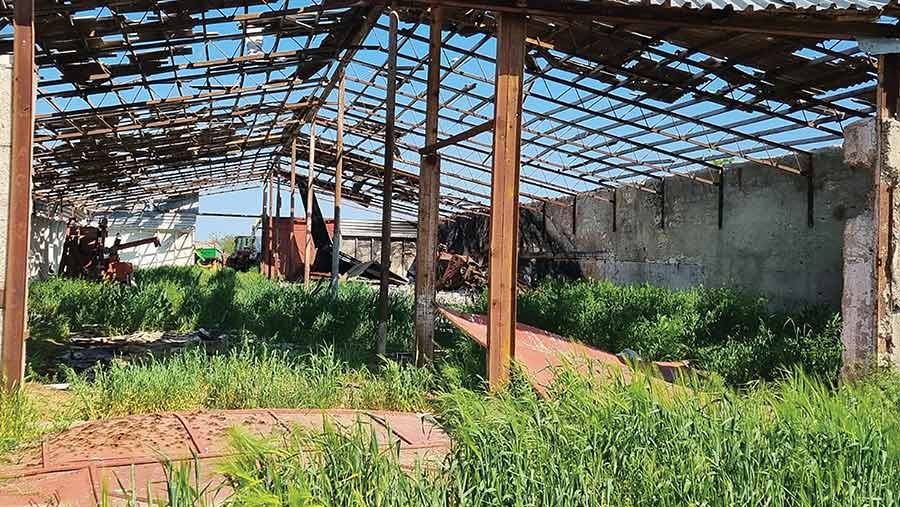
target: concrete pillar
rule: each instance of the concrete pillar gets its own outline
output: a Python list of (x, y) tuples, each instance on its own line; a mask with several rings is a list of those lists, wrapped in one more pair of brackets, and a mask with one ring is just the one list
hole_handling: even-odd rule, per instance
[(842, 339), (844, 346), (844, 376), (853, 376), (860, 367), (889, 363), (900, 366), (900, 247), (900, 147), (900, 121), (894, 118), (886, 117), (879, 121), (873, 118), (852, 124), (845, 129), (844, 150), (845, 161), (852, 170), (871, 171), (874, 183), (867, 209), (845, 225), (843, 252), (844, 256), (842, 311), (843, 320)]

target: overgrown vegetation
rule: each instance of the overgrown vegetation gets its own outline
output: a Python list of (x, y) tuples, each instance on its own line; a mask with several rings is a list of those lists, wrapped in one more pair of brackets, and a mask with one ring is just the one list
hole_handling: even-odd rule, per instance
[[(863, 383), (834, 389), (797, 372), (774, 384), (759, 384), (741, 393), (725, 389), (654, 390), (646, 383), (599, 385), (568, 371), (559, 376), (548, 399), (538, 397), (520, 381), (504, 393), (488, 397), (460, 388), (440, 395), (436, 411), (455, 442), (445, 462), (409, 470), (399, 466), (397, 452), (385, 452), (366, 431), (295, 434), (285, 447), (239, 434), (234, 443), (240, 454), (222, 469), (232, 506), (345, 506), (349, 505), (416, 506), (673, 506), (694, 505), (717, 506), (892, 506), (900, 504), (900, 413), (882, 388), (885, 381), (900, 385), (896, 374), (887, 374), (878, 385)], [(183, 498), (195, 497), (190, 479), (171, 483)]]
[[(191, 331), (202, 327), (209, 328), (243, 330), (263, 339), (272, 339), (313, 348), (332, 343), (337, 350), (364, 353), (373, 348), (377, 329), (377, 292), (362, 283), (343, 283), (337, 299), (333, 299), (324, 285), (315, 284), (308, 290), (301, 284), (282, 284), (272, 281), (257, 273), (239, 273), (227, 268), (213, 272), (192, 267), (167, 267), (136, 271), (135, 288), (113, 283), (102, 283), (56, 278), (31, 284), (29, 300), (29, 323), (33, 336), (63, 340), (72, 333), (88, 330), (105, 336), (139, 331)], [(389, 347), (408, 351), (411, 338), (412, 302), (409, 297), (397, 295), (392, 298)]]
[[(616, 285), (604, 282), (548, 280), (535, 289), (519, 293), (519, 321), (613, 352), (631, 349), (650, 360), (690, 359), (698, 368), (717, 373), (732, 385), (779, 378), (785, 370), (799, 366), (809, 373), (829, 381), (836, 379), (841, 363), (840, 319), (837, 314), (819, 306), (789, 313), (768, 311), (766, 299), (730, 289), (669, 290), (648, 285)], [(73, 332), (90, 331), (101, 334), (120, 334), (143, 330), (193, 331), (198, 327), (243, 330), (265, 341), (290, 343), (301, 348), (315, 349), (326, 343), (345, 357), (352, 354), (360, 364), (370, 358), (377, 331), (377, 292), (360, 283), (344, 283), (336, 301), (322, 284), (307, 290), (300, 284), (278, 284), (257, 273), (237, 273), (228, 269), (212, 272), (194, 268), (158, 268), (136, 272), (136, 287), (61, 279), (53, 279), (31, 285), (30, 324), (34, 336), (63, 339)], [(395, 350), (412, 349), (412, 297), (398, 293), (392, 296), (389, 348)], [(451, 350), (454, 364), (463, 368), (458, 374), (468, 373), (468, 385), (473, 386), (474, 372), (482, 372), (482, 352), (450, 329), (442, 333), (444, 347)], [(471, 311), (485, 311), (484, 297)]]
[[(728, 383), (735, 385), (761, 379), (770, 380), (778, 378), (787, 370), (799, 366), (808, 373), (829, 381), (836, 380), (841, 364), (842, 345), (840, 338), (840, 315), (823, 307), (812, 307), (789, 313), (768, 311), (766, 299), (731, 289), (708, 289), (672, 290), (646, 285), (615, 285), (609, 282), (548, 280), (534, 290), (520, 292), (518, 304), (518, 320), (614, 353), (630, 348), (649, 360), (670, 360), (689, 359), (699, 368), (720, 374)], [(487, 304), (482, 300), (475, 309), (482, 312)]]
[(163, 358), (128, 364), (113, 362), (109, 368), (97, 370), (92, 379), (74, 375), (70, 376), (71, 388), (76, 397), (75, 414), (81, 419), (98, 419), (140, 413), (200, 409), (301, 408), (354, 408), (420, 411), (430, 406), (427, 398), (435, 384), (431, 371), (386, 361), (376, 374), (366, 368), (352, 368), (329, 348), (313, 353), (299, 355), (247, 345), (222, 355), (209, 355), (198, 349)]
[(32, 399), (25, 394), (24, 389), (20, 387), (9, 393), (4, 389), (0, 389), (0, 455), (5, 454), (19, 445), (35, 438), (41, 434), (37, 422), (41, 419)]

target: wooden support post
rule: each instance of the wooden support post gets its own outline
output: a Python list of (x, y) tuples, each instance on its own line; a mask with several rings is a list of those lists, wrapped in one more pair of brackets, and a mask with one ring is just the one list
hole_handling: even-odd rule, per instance
[(885, 127), (888, 119), (897, 119), (900, 108), (900, 54), (887, 54), (879, 56), (876, 120), (877, 160), (875, 173), (876, 183), (875, 221), (876, 225), (875, 300), (875, 327), (877, 331), (876, 360), (892, 357), (898, 344), (893, 338), (893, 326), (891, 320), (893, 296), (891, 258), (896, 245), (892, 244), (893, 231), (896, 227), (895, 222), (896, 218), (893, 213), (895, 191), (897, 183), (889, 174), (892, 168), (886, 166), (888, 153), (884, 153), (883, 145), (886, 141)]
[(267, 277), (271, 279), (273, 276), (274, 254), (274, 243), (273, 239), (274, 235), (274, 224), (273, 217), (274, 195), (273, 193), (274, 189), (273, 182), (274, 174), (274, 170), (270, 170), (268, 176), (268, 212), (267, 216), (268, 232), (268, 244), (267, 248), (268, 254), (267, 261), (268, 259)]
[(398, 34), (399, 15), (393, 9), (390, 13), (390, 22), (389, 49), (387, 69), (386, 112), (384, 159), (382, 221), (381, 256), (381, 261), (382, 270), (380, 280), (379, 311), (379, 323), (376, 353), (383, 356), (386, 352), (387, 330), (389, 314), (389, 286), (392, 251), (391, 246), (391, 231), (395, 145), (395, 129), (397, 72)]
[(35, 78), (33, 14), (34, 0), (19, 0), (14, 5), (14, 27), (11, 141), (6, 259), (3, 299), (2, 352), (2, 371), (7, 389), (11, 389), (23, 381), (25, 361), (25, 341), (27, 333), (28, 254), (30, 233), (31, 197), (31, 179), (33, 147), (35, 89)]
[[(437, 154), (422, 156), (420, 164), (418, 221), (416, 250), (415, 307), (416, 357), (419, 365), (429, 364), (433, 360), (434, 348), (434, 322), (435, 318), (434, 303), (436, 284), (437, 235), (438, 231), (440, 190), (440, 159)], [(431, 9), (431, 19), (426, 96), (425, 145), (431, 145), (438, 141), (438, 119), (440, 104), (440, 74), (443, 16), (443, 8), (436, 5)]]
[(294, 261), (295, 257), (292, 253), (295, 245), (295, 234), (294, 229), (296, 214), (295, 202), (296, 186), (296, 164), (297, 160), (296, 145), (296, 133), (292, 134), (291, 153), (291, 165), (290, 188), (289, 213), (290, 214), (289, 247), (287, 259), (287, 264), (285, 271), (290, 277), (294, 277)]
[(268, 227), (268, 192), (267, 188), (268, 177), (264, 175), (262, 182), (262, 208), (260, 217), (261, 235), (261, 241), (260, 246), (261, 250), (261, 254), (260, 258), (261, 262), (268, 262), (268, 236), (269, 232)]
[(313, 217), (313, 211), (312, 213), (314, 195), (313, 190), (313, 183), (315, 179), (316, 128), (316, 121), (314, 116), (310, 122), (309, 141), (308, 174), (307, 185), (305, 221), (304, 262), (304, 287), (309, 288), (310, 283), (311, 267), (313, 260), (311, 259), (312, 239), (311, 233)]
[(280, 279), (283, 274), (281, 243), (281, 236), (282, 222), (281, 218), (282, 200), (282, 181), (279, 170), (278, 174), (273, 171), (274, 175), (275, 193), (275, 218), (273, 232), (273, 278)]
[(526, 18), (521, 14), (501, 13), (498, 21), (494, 116), (495, 125), (493, 147), (488, 295), (489, 299), (487, 376), (491, 389), (501, 388), (508, 382), (510, 365), (515, 348), (518, 240), (518, 209), (523, 95), (524, 49), (526, 26)]
[(345, 77), (343, 74), (340, 78), (338, 97), (336, 156), (334, 202), (334, 217), (331, 281), (331, 288), (332, 296), (336, 298), (338, 293), (341, 239), (340, 221), (341, 211), (341, 202), (344, 156), (344, 138), (345, 102)]

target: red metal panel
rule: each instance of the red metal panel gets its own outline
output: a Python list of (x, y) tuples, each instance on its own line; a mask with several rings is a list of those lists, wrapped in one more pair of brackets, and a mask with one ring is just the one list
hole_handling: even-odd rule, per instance
[[(273, 268), (273, 273), (277, 273), (280, 279), (291, 281), (301, 280), (304, 274), (305, 254), (306, 222), (304, 218), (296, 218), (293, 222), (293, 235), (291, 235), (291, 218), (273, 219), (274, 238), (272, 243), (275, 249), (275, 264)], [(262, 258), (262, 271), (266, 272), (272, 261), (272, 257), (270, 253)], [(334, 226), (333, 221), (327, 220), (326, 225), (329, 235), (333, 236)], [(310, 261), (315, 261), (317, 250), (314, 245), (310, 245)]]

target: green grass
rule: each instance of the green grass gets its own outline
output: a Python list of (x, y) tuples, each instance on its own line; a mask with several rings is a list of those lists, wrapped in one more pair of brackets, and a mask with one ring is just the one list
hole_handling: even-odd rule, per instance
[[(521, 292), (518, 301), (518, 321), (525, 323), (616, 353), (628, 348), (637, 351), (645, 360), (690, 360), (699, 368), (720, 374), (729, 384), (736, 385), (760, 379), (768, 380), (777, 379), (787, 370), (800, 366), (808, 373), (830, 381), (837, 379), (841, 365), (842, 347), (840, 336), (841, 323), (839, 314), (824, 307), (803, 308), (793, 312), (770, 312), (766, 299), (731, 289), (708, 289), (672, 290), (646, 285), (615, 285), (609, 282), (548, 280), (535, 289)], [(474, 309), (483, 312), (487, 305), (483, 296)]]
[(27, 443), (40, 436), (42, 432), (39, 423), (41, 417), (32, 399), (26, 394), (22, 388), (18, 388), (9, 393), (4, 389), (0, 389), (0, 455), (7, 453), (23, 443)]
[(354, 368), (336, 356), (332, 349), (300, 355), (248, 345), (224, 354), (211, 356), (200, 350), (192, 350), (159, 359), (151, 359), (129, 364), (114, 362), (108, 368), (98, 369), (91, 380), (84, 376), (70, 375), (71, 389), (76, 399), (74, 412), (80, 419), (99, 419), (140, 413), (200, 409), (301, 408), (357, 408), (408, 411), (424, 410), (430, 406), (428, 396), (436, 381), (431, 371), (386, 361), (376, 374), (365, 367)]
[[(887, 385), (900, 386), (898, 374), (835, 389), (796, 372), (775, 383), (755, 386), (739, 393), (729, 389), (662, 391), (645, 384), (599, 386), (568, 371), (559, 376), (548, 399), (541, 398), (521, 384), (490, 398), (465, 389), (449, 390), (438, 397), (436, 411), (454, 442), (449, 456), (434, 468), (403, 469), (398, 463), (396, 449), (379, 449), (371, 435), (362, 429), (341, 433), (331, 429), (322, 434), (295, 434), (285, 445), (238, 434), (233, 445), (241, 454), (223, 467), (224, 485), (234, 489), (229, 505), (254, 506), (561, 506), (894, 506), (900, 503), (900, 413), (892, 406)], [(190, 480), (173, 484), (183, 497), (190, 497)]]
[[(365, 355), (374, 348), (377, 328), (377, 292), (363, 283), (343, 283), (337, 299), (333, 299), (325, 286), (316, 283), (308, 290), (300, 284), (283, 285), (269, 280), (258, 273), (239, 273), (227, 268), (213, 272), (193, 267), (167, 267), (136, 271), (135, 275), (136, 287), (58, 278), (31, 283), (29, 299), (29, 327), (36, 338), (63, 340), (73, 333), (89, 330), (105, 336), (139, 331), (192, 331), (201, 327), (210, 328), (244, 330), (258, 337), (314, 348), (330, 343), (337, 349)], [(408, 296), (397, 295), (392, 298), (388, 343), (394, 350), (408, 350), (412, 339), (412, 301)]]

